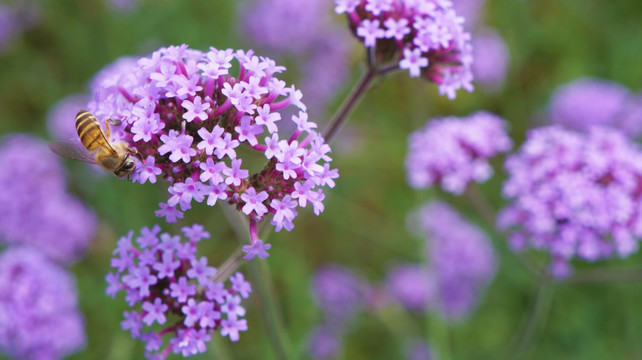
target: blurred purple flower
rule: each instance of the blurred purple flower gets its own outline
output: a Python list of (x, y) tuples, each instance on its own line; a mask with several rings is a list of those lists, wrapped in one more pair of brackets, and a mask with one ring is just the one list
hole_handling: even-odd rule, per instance
[(619, 129), (631, 137), (638, 137), (642, 132), (642, 101), (637, 101), (627, 88), (619, 84), (606, 80), (586, 77), (574, 80), (557, 88), (550, 101), (549, 112), (551, 123), (561, 125), (573, 130), (586, 131), (593, 126), (605, 126)]
[(242, 31), (250, 41), (269, 53), (279, 56), (287, 55), (293, 58), (301, 75), (301, 89), (306, 95), (306, 103), (309, 107), (309, 112), (315, 117), (319, 117), (327, 103), (334, 97), (346, 79), (348, 68), (350, 45), (349, 40), (332, 20), (331, 3), (326, 0), (256, 0), (242, 3), (239, 13), (241, 18)]
[(489, 239), (480, 229), (469, 223), (447, 204), (439, 202), (432, 202), (423, 206), (419, 212), (419, 218), (423, 229), (428, 237), (427, 244), (429, 255), (429, 271), (434, 277), (436, 282), (438, 298), (434, 304), (449, 320), (457, 320), (469, 314), (477, 303), (480, 296), (494, 276), (496, 267), (496, 257)]
[(40, 6), (37, 2), (23, 1), (10, 5), (0, 4), (0, 54), (10, 49), (13, 41), (17, 37), (23, 32), (32, 27), (35, 23), (39, 21), (40, 15)]
[[(112, 126), (112, 138), (136, 149), (146, 164), (138, 163), (132, 179), (141, 183), (152, 179), (151, 174), (159, 175), (170, 182), (168, 202), (155, 213), (170, 222), (182, 217), (182, 212), (191, 208), (192, 201), (213, 205), (219, 200), (226, 201), (249, 216), (253, 244), (259, 240), (255, 228), (268, 212), (275, 215), (271, 221), (278, 232), (281, 228), (291, 231), (297, 211), (288, 207), (296, 184), (308, 184), (304, 196), (310, 201), (297, 204), (303, 208), (310, 202), (317, 216), (322, 210), (323, 186), (333, 187), (333, 179), (338, 177), (337, 169), (329, 170), (329, 147), (315, 130), (316, 124), (309, 122), (301, 91), (274, 77), (285, 69), (269, 58), (255, 56), (252, 51), (211, 49), (206, 53), (181, 45), (161, 49), (135, 63), (130, 59), (121, 60), (101, 72), (92, 83), (94, 101), (88, 107), (99, 118), (123, 119), (122, 126)], [(250, 173), (244, 166), (249, 162), (248, 153), (264, 156), (268, 164), (257, 172)], [(250, 207), (246, 206), (250, 194), (259, 194), (262, 198)], [(299, 112), (288, 119), (280, 110), (290, 107)], [(234, 78), (230, 72), (234, 61), (239, 72)], [(290, 123), (290, 131), (283, 130), (282, 123)]]
[(464, 19), (456, 14), (451, 1), (382, 0), (335, 0), (335, 11), (339, 14), (346, 13), (350, 28), (354, 35), (363, 40), (365, 48), (372, 48), (376, 59), (395, 59), (401, 69), (408, 70), (411, 77), (423, 77), (439, 85), (439, 93), (453, 100), (458, 90), (464, 87), (468, 92), (473, 91), (471, 65), (473, 60), (470, 36), (463, 28)]
[(638, 146), (632, 142), (620, 131), (601, 127), (590, 128), (586, 134), (566, 130), (558, 126), (550, 126), (529, 130), (526, 141), (518, 152), (506, 159), (505, 168), (509, 175), (503, 187), (503, 195), (513, 201), (499, 214), (498, 227), (510, 230), (509, 242), (516, 251), (528, 246), (550, 252), (553, 258), (551, 269), (554, 275), (561, 277), (567, 275), (570, 268), (564, 265), (575, 257), (590, 261), (616, 256), (624, 258), (638, 250), (638, 240), (642, 235), (642, 154)]
[(315, 301), (320, 308), (329, 316), (336, 319), (342, 319), (343, 323), (348, 322), (364, 304), (364, 285), (362, 281), (349, 270), (343, 267), (336, 265), (328, 264), (317, 270), (312, 280), (311, 290)]
[(414, 311), (425, 311), (435, 296), (435, 279), (429, 272), (427, 267), (419, 264), (399, 264), (388, 271), (386, 282), (386, 288), (389, 296), (403, 306)]
[(472, 71), (475, 77), (475, 81), (491, 91), (494, 91), (501, 87), (506, 77), (510, 61), (510, 55), (502, 37), (495, 31), (491, 29), (485, 29), (476, 32), (472, 40), (474, 61), (472, 65)]
[(512, 146), (512, 142), (506, 133), (506, 122), (499, 117), (493, 114), (485, 112), (478, 112), (464, 118), (449, 117), (433, 119), (428, 122), (423, 129), (417, 130), (409, 136), (409, 148), (406, 160), (406, 168), (410, 185), (415, 188), (422, 188), (437, 185), (445, 191), (457, 194), (462, 194), (469, 182), (484, 182), (492, 176), (493, 172), (488, 160), (497, 154), (508, 151)]
[(322, 360), (335, 359), (339, 357), (341, 350), (341, 340), (342, 334), (332, 327), (327, 325), (320, 325), (315, 327), (308, 336), (308, 352), (311, 358), (317, 360)]
[(0, 240), (6, 244), (17, 245), (27, 245), (35, 247), (53, 259), (60, 262), (73, 262), (83, 255), (96, 230), (97, 220), (92, 212), (78, 200), (67, 193), (64, 171), (58, 157), (51, 152), (43, 141), (28, 135), (13, 135), (3, 139), (0, 145), (0, 168), (11, 170), (0, 172)]
[[(151, 229), (141, 228), (140, 236), (135, 238), (133, 231), (120, 238), (111, 260), (111, 265), (114, 271), (106, 276), (107, 285), (106, 294), (114, 297), (121, 291), (126, 292), (125, 299), (133, 310), (124, 313), (125, 319), (121, 324), (124, 330), (129, 330), (133, 338), (139, 338), (147, 343), (148, 351), (145, 355), (150, 359), (165, 359), (171, 352), (189, 356), (206, 351), (206, 343), (214, 332), (220, 331), (221, 336), (229, 336), (231, 341), (239, 341), (239, 332), (248, 330), (244, 307), (240, 305), (242, 300), (249, 297), (251, 286), (239, 272), (227, 279), (216, 280), (217, 269), (208, 265), (206, 257), (196, 258), (197, 244), (202, 238), (210, 238), (201, 225), (181, 228), (188, 241), (182, 241), (180, 236), (173, 236), (167, 233), (161, 233), (158, 224)], [(150, 329), (155, 322), (165, 327), (159, 331)], [(228, 289), (223, 285), (226, 280), (232, 284)], [(166, 338), (166, 348), (161, 349)], [(174, 320), (167, 322), (169, 316)]]
[[(485, 0), (452, 0), (453, 6), (458, 15), (465, 19), (464, 28), (468, 30), (475, 29), (478, 25), (482, 17), (483, 13), (483, 9), (485, 4)], [(476, 57), (474, 61), (477, 61)]]
[(82, 314), (79, 312), (74, 279), (66, 270), (53, 263), (35, 249), (21, 248), (12, 248), (0, 254), (0, 351), (12, 358), (40, 360), (59, 359), (79, 350), (85, 345), (84, 322)]
[(20, 30), (20, 27), (16, 20), (14, 10), (8, 6), (0, 4), (0, 53), (4, 51), (9, 47), (10, 43), (16, 35)]
[(46, 121), (49, 133), (55, 138), (59, 140), (65, 140), (75, 139), (78, 137), (75, 125), (75, 117), (79, 110), (87, 107), (89, 99), (86, 95), (76, 94), (77, 95), (72, 95), (58, 101), (48, 112)]

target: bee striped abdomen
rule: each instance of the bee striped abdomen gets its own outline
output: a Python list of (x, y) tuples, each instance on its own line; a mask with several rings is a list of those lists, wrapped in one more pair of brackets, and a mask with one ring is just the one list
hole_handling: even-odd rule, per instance
[(84, 110), (80, 110), (76, 116), (76, 126), (77, 132), (82, 144), (90, 153), (100, 148), (112, 149), (104, 135), (99, 122), (92, 114)]

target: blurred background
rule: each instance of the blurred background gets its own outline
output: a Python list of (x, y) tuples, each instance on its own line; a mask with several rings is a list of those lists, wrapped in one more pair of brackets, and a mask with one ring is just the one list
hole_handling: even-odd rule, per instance
[[(425, 357), (410, 358), (409, 341), (417, 338), (433, 347), (433, 358), (439, 358), (438, 350), (450, 349), (440, 358), (465, 359), (496, 359), (516, 357), (526, 359), (642, 359), (642, 281), (625, 281), (553, 284), (547, 292), (538, 294), (539, 282), (508, 248), (505, 239), (488, 225), (467, 199), (432, 190), (415, 190), (408, 187), (404, 165), (408, 135), (433, 117), (451, 115), (464, 116), (483, 109), (505, 118), (516, 149), (529, 129), (549, 122), (549, 105), (557, 87), (587, 76), (615, 82), (637, 95), (642, 89), (642, 3), (638, 0), (471, 0), (455, 1), (464, 15), (470, 10), (471, 21), (466, 25), (473, 35), (487, 38), (477, 49), (495, 49), (475, 72), (481, 82), (473, 93), (460, 92), (454, 102), (438, 95), (436, 85), (397, 73), (374, 85), (332, 145), (334, 162), (341, 175), (334, 190), (326, 191), (325, 210), (318, 218), (308, 208), (298, 217), (294, 231), (271, 234), (272, 250), (267, 262), (274, 281), (285, 325), (297, 356), (310, 359), (311, 331), (325, 320), (311, 289), (314, 273), (327, 264), (338, 264), (373, 289), (382, 289), (388, 273), (396, 264), (425, 262), (425, 239), (409, 230), (407, 217), (429, 199), (445, 200), (488, 235), (496, 252), (497, 270), (487, 289), (478, 295), (478, 303), (465, 318), (450, 324), (440, 320), (438, 314), (407, 310), (391, 304), (377, 304), (373, 294), (342, 332), (337, 359), (429, 359)], [(56, 1), (1, 1), (0, 6), (0, 134), (27, 133), (49, 142), (60, 138), (68, 127), (73, 135), (73, 116), (82, 105), (71, 105), (66, 128), (56, 113), (64, 99), (88, 94), (88, 84), (99, 70), (123, 56), (143, 56), (162, 46), (185, 43), (194, 48), (252, 48), (289, 68), (282, 78), (304, 89), (303, 101), (310, 104), (311, 120), (323, 127), (363, 70), (363, 50), (344, 25), (344, 17), (333, 14), (332, 3), (310, 6), (328, 17), (315, 39), (279, 49), (279, 43), (291, 44), (292, 31), (270, 39), (257, 37), (265, 23), (257, 1), (82, 0)], [(119, 328), (126, 302), (105, 296), (105, 276), (116, 240), (127, 232), (158, 223), (171, 232), (197, 221), (213, 235), (198, 251), (218, 265), (239, 246), (219, 207), (196, 206), (176, 225), (167, 225), (153, 214), (167, 195), (165, 185), (131, 183), (64, 159), (68, 193), (84, 202), (98, 220), (87, 253), (68, 266), (76, 279), (80, 308), (85, 318), (86, 346), (68, 359), (142, 359), (144, 345)], [(208, 351), (195, 359), (275, 359), (253, 297), (247, 302), (249, 329), (236, 344), (215, 336)], [(496, 175), (478, 188), (496, 211), (505, 204), (500, 191), (504, 176), (501, 156), (492, 160)], [(642, 254), (637, 253), (627, 259), (575, 264), (578, 269), (641, 268)], [(529, 322), (538, 296), (538, 322)], [(0, 170), (10, 179), (11, 165)], [(521, 343), (525, 331), (533, 332)]]

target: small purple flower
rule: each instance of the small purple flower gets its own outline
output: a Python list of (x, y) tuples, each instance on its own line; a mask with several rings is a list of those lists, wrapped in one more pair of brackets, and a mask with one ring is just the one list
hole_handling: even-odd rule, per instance
[[(247, 321), (241, 317), (245, 315), (245, 310), (241, 305), (241, 300), (249, 297), (251, 286), (239, 272), (229, 278), (232, 285), (228, 288), (220, 281), (215, 281), (217, 269), (207, 265), (207, 258), (203, 257), (199, 260), (196, 256), (196, 247), (199, 241), (210, 236), (201, 225), (195, 224), (190, 227), (183, 227), (183, 232), (187, 238), (185, 242), (178, 236), (172, 236), (167, 233), (158, 234), (159, 228), (155, 226), (152, 230), (142, 228), (137, 247), (132, 242), (133, 232), (120, 239), (112, 262), (113, 272), (108, 274), (106, 278), (109, 284), (107, 292), (112, 296), (123, 290), (132, 310), (125, 313), (125, 321), (121, 324), (124, 330), (129, 330), (134, 338), (139, 338), (147, 343), (147, 359), (165, 359), (169, 352), (179, 353), (185, 356), (206, 352), (206, 342), (211, 339), (211, 334), (220, 331), (222, 336), (229, 336), (233, 342), (239, 340), (239, 331), (247, 331)], [(149, 332), (149, 328), (156, 323), (165, 327), (160, 332)], [(141, 262), (150, 263), (144, 267)]]
[(512, 146), (512, 142), (506, 133), (506, 122), (494, 114), (483, 112), (477, 112), (465, 118), (450, 117), (434, 119), (428, 122), (423, 129), (418, 130), (410, 135), (408, 153), (406, 159), (406, 168), (410, 185), (415, 188), (422, 188), (437, 185), (445, 191), (460, 195), (470, 182), (484, 182), (492, 176), (493, 172), (488, 160), (497, 154), (508, 151)]
[(572, 130), (586, 131), (594, 126), (602, 126), (615, 128), (621, 130), (632, 138), (637, 137), (642, 133), (642, 101), (636, 99), (627, 88), (619, 84), (606, 80), (586, 77), (574, 80), (557, 88), (550, 101), (549, 112), (551, 123), (559, 124)]
[(642, 153), (639, 147), (618, 130), (600, 127), (589, 128), (588, 133), (579, 133), (563, 129), (559, 126), (549, 126), (531, 130), (527, 135), (527, 139), (518, 152), (506, 160), (505, 167), (509, 176), (503, 187), (503, 195), (513, 201), (499, 214), (498, 224), (500, 228), (509, 230), (509, 241), (514, 250), (520, 250), (530, 246), (548, 252), (552, 255), (551, 272), (559, 277), (567, 276), (570, 271), (569, 263), (575, 257), (591, 261), (617, 256), (625, 259), (639, 248), (638, 240), (642, 235), (642, 198), (640, 190), (642, 186)]
[[(79, 310), (74, 280), (70, 273), (48, 259), (34, 248), (13, 248), (3, 252), (0, 257), (0, 349), (5, 355), (15, 359), (61, 359), (81, 349), (85, 345), (84, 320)], [(56, 334), (65, 334), (57, 337)]]
[(271, 244), (262, 242), (264, 241), (259, 239), (250, 245), (244, 245), (241, 250), (247, 254), (242, 258), (246, 260), (250, 260), (257, 256), (262, 259), (266, 259), (269, 255), (267, 251), (271, 248)]
[(473, 59), (469, 33), (463, 27), (464, 19), (456, 14), (451, 1), (381, 0), (352, 1), (344, 0), (335, 0), (335, 11), (340, 14), (345, 13), (352, 31), (363, 43), (366, 48), (372, 48), (376, 59), (390, 59), (402, 69), (407, 69), (412, 77), (420, 76), (438, 84), (440, 93), (454, 99), (458, 90), (464, 88), (469, 92), (473, 90), (471, 65)]
[(418, 218), (420, 226), (427, 237), (427, 246), (429, 257), (428, 272), (433, 279), (435, 295), (434, 300), (431, 306), (439, 310), (447, 319), (454, 321), (463, 318), (471, 312), (478, 302), (482, 293), (493, 278), (496, 268), (496, 258), (490, 240), (481, 230), (464, 219), (446, 203), (432, 202), (423, 206), (418, 213)]
[(208, 117), (206, 110), (210, 109), (210, 103), (208, 102), (203, 103), (200, 96), (196, 96), (193, 101), (187, 99), (182, 101), (181, 106), (188, 111), (183, 114), (183, 118), (188, 122), (192, 122), (196, 117), (202, 121), (206, 120)]

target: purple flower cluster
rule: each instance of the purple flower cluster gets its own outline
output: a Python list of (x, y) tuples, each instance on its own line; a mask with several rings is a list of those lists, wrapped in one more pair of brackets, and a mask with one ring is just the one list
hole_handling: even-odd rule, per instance
[(334, 96), (343, 83), (347, 75), (350, 46), (349, 41), (331, 19), (331, 3), (326, 0), (255, 0), (242, 3), (239, 11), (241, 29), (252, 42), (268, 52), (280, 56), (287, 55), (293, 57), (299, 71), (301, 88), (306, 95), (309, 113), (314, 116), (322, 113), (325, 106)]
[(469, 223), (447, 204), (439, 202), (431, 202), (421, 208), (418, 215), (421, 227), (428, 237), (427, 246), (429, 257), (429, 272), (433, 275), (438, 296), (434, 304), (448, 319), (457, 320), (467, 315), (476, 305), (481, 293), (488, 285), (494, 276), (496, 268), (496, 261), (495, 254), (489, 239), (479, 228)]
[[(123, 119), (121, 126), (112, 126), (112, 137), (137, 150), (140, 160), (133, 175), (134, 181), (155, 183), (159, 176), (170, 182), (168, 203), (161, 203), (157, 215), (172, 223), (183, 216), (183, 211), (190, 209), (193, 201), (213, 206), (219, 201), (228, 202), (250, 218), (251, 228), (271, 214), (276, 231), (293, 229), (298, 208), (311, 204), (316, 215), (323, 211), (324, 186), (333, 187), (339, 172), (330, 168), (329, 146), (315, 129), (318, 125), (309, 121), (300, 91), (274, 76), (286, 69), (268, 58), (255, 56), (252, 51), (219, 50), (212, 48), (207, 52), (189, 49), (186, 44), (161, 49), (133, 64), (128, 58), (101, 73), (92, 86), (95, 100), (88, 108), (99, 118)], [(281, 109), (293, 107), (299, 112), (286, 119), (282, 118)], [(268, 160), (262, 168), (251, 160)], [(238, 77), (232, 77), (232, 67), (238, 68)], [(252, 242), (259, 241), (254, 230)], [(251, 152), (260, 155), (252, 159)]]
[(49, 260), (35, 249), (23, 248), (12, 248), (0, 254), (0, 351), (15, 359), (26, 359), (41, 360), (60, 359), (81, 349), (85, 345), (84, 320), (78, 308), (74, 279), (67, 271)]
[(247, 299), (252, 290), (250, 285), (239, 271), (229, 278), (231, 286), (226, 288), (224, 284), (225, 279), (217, 277), (217, 269), (208, 265), (207, 257), (196, 257), (197, 242), (210, 236), (201, 225), (195, 224), (190, 227), (183, 227), (182, 232), (187, 240), (183, 242), (180, 236), (162, 232), (159, 225), (150, 228), (142, 228), (139, 236), (134, 239), (133, 231), (120, 238), (110, 265), (116, 270), (105, 277), (108, 283), (106, 294), (113, 297), (121, 291), (125, 291), (125, 299), (130, 306), (136, 308), (124, 313), (125, 320), (121, 324), (124, 330), (130, 330), (132, 337), (146, 341), (147, 358), (156, 360), (165, 359), (171, 352), (188, 356), (206, 351), (206, 344), (214, 332), (220, 332), (220, 336), (229, 336), (231, 341), (239, 341), (239, 332), (248, 330), (247, 322), (244, 318), (246, 311), (241, 305), (242, 299)]
[(631, 137), (636, 137), (642, 134), (642, 97), (636, 97), (625, 87), (619, 84), (605, 80), (593, 78), (580, 78), (559, 87), (552, 96), (549, 108), (549, 115), (552, 123), (562, 125), (573, 130), (586, 131), (593, 126), (605, 126), (622, 130)]
[(642, 151), (618, 130), (593, 126), (587, 133), (579, 133), (563, 129), (559, 126), (549, 126), (531, 130), (520, 150), (506, 160), (505, 167), (509, 177), (503, 186), (503, 195), (513, 200), (500, 214), (498, 222), (500, 228), (510, 230), (510, 243), (517, 251), (528, 246), (550, 252), (552, 259), (551, 269), (554, 276), (565, 277), (570, 271), (569, 261), (575, 257), (590, 261), (614, 256), (627, 257), (638, 249), (638, 238), (642, 237)]
[(437, 185), (445, 191), (456, 194), (462, 194), (469, 182), (484, 182), (492, 176), (493, 170), (487, 160), (499, 153), (508, 151), (512, 146), (512, 142), (506, 133), (506, 122), (494, 114), (483, 112), (477, 112), (465, 118), (450, 117), (434, 119), (428, 122), (423, 129), (418, 130), (409, 136), (409, 148), (406, 160), (406, 166), (409, 184), (415, 188), (422, 188)]
[(445, 94), (451, 99), (455, 99), (457, 90), (463, 88), (469, 91), (473, 91), (471, 65), (473, 60), (470, 36), (463, 28), (464, 19), (456, 15), (451, 1), (447, 0), (335, 0), (335, 11), (340, 14), (346, 13), (353, 33), (362, 40), (366, 48), (372, 48), (377, 61), (396, 61), (401, 69), (408, 70), (411, 77), (423, 77), (438, 84), (440, 94)]
[(0, 241), (12, 245), (31, 246), (37, 248), (53, 259), (60, 262), (71, 262), (77, 260), (85, 251), (95, 232), (97, 221), (93, 213), (77, 199), (66, 192), (66, 181), (60, 159), (49, 150), (45, 142), (27, 135), (14, 135), (4, 138), (0, 146), (0, 168), (6, 169), (0, 173)]

